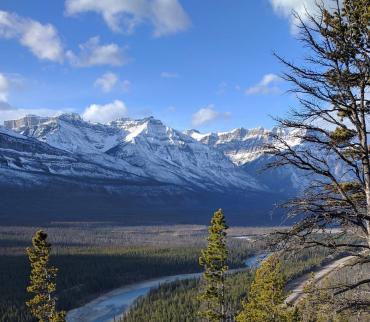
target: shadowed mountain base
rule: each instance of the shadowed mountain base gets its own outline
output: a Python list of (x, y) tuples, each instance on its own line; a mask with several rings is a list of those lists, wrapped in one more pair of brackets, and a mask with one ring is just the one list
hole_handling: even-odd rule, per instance
[[(284, 200), (286, 196), (276, 194), (249, 192), (212, 193), (201, 191), (185, 191), (177, 190), (172, 187), (135, 187), (131, 190), (126, 185), (124, 193), (107, 191), (106, 187), (95, 186), (95, 188), (81, 189), (78, 185), (70, 184), (59, 184), (46, 187), (30, 188), (20, 187), (0, 187), (1, 202), (0, 213), (0, 225), (25, 225), (46, 224), (57, 221), (84, 221), (115, 222), (122, 225), (159, 224), (204, 224), (208, 222), (210, 213), (219, 208), (223, 208), (228, 217), (228, 222), (233, 225), (276, 225), (282, 222), (281, 213), (274, 208), (274, 204), (280, 200)], [(137, 194), (137, 188), (141, 191), (140, 195)]]

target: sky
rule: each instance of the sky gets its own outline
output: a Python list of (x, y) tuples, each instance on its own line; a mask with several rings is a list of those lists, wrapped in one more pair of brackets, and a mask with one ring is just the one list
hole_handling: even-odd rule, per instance
[(293, 106), (297, 104), (295, 97), (288, 93), (289, 86), (279, 77), (285, 69), (273, 55), (274, 52), (295, 62), (305, 55), (305, 49), (298, 40), (291, 12), (312, 8), (314, 0), (108, 0), (0, 0), (0, 122), (29, 114), (46, 115), (56, 115), (65, 112), (77, 112), (87, 121), (105, 123), (121, 117), (139, 118), (154, 116), (170, 126), (180, 130), (194, 128), (203, 132), (228, 130), (239, 127), (252, 128), (261, 126), (269, 128), (275, 125), (272, 116), (282, 116)]

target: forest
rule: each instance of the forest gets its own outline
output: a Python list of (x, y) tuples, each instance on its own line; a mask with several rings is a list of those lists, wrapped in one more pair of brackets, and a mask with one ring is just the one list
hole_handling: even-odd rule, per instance
[[(108, 224), (72, 224), (66, 223), (44, 228), (49, 234), (53, 249), (50, 263), (59, 269), (57, 280), (57, 286), (58, 308), (65, 310), (77, 307), (106, 291), (135, 282), (149, 279), (155, 277), (202, 271), (198, 261), (200, 250), (204, 247), (207, 230), (205, 226), (151, 226), (121, 227)], [(31, 244), (31, 238), (33, 234), (39, 227), (0, 227), (0, 321), (9, 322), (35, 321), (24, 304), (28, 296), (26, 290), (30, 270), (25, 248)], [(263, 249), (264, 243), (258, 240), (254, 243), (247, 243), (240, 239), (230, 238), (229, 242), (230, 252), (229, 267), (241, 267), (245, 258)], [(267, 228), (236, 228), (231, 230), (231, 235), (251, 235), (262, 236), (273, 229)]]
[[(197, 299), (197, 295), (201, 287), (201, 283), (199, 279), (192, 279), (163, 285), (157, 289), (153, 290), (146, 296), (138, 300), (133, 307), (121, 320), (123, 322), (150, 322), (167, 321), (180, 322), (184, 321), (189, 322), (198, 320), (198, 312), (200, 303)], [(252, 269), (247, 271), (234, 274), (227, 276), (226, 281), (227, 296), (226, 299), (229, 320), (232, 321), (234, 316), (240, 311), (243, 299), (245, 299), (248, 293), (256, 271)], [(324, 262), (328, 254), (324, 249), (316, 249), (312, 251), (302, 252), (293, 256), (287, 256), (283, 262), (283, 273), (287, 278), (288, 282), (296, 277), (320, 267)]]

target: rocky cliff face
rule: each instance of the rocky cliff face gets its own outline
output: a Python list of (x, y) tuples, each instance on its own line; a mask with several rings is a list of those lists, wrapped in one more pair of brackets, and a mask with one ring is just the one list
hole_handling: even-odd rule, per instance
[(18, 129), (36, 126), (53, 119), (52, 117), (41, 117), (33, 115), (29, 115), (17, 120), (9, 120), (4, 122), (4, 126), (7, 128), (12, 129)]
[(295, 138), (295, 134), (276, 128), (270, 130), (261, 128), (250, 129), (238, 128), (228, 132), (211, 133), (203, 134), (195, 130), (188, 130), (185, 133), (202, 143), (211, 147), (221, 152), (231, 160), (236, 166), (255, 178), (262, 186), (266, 187), (271, 191), (292, 195), (296, 194), (303, 185), (300, 173), (295, 169), (291, 167), (287, 167), (268, 171), (263, 171), (267, 164), (273, 161), (272, 157), (266, 154), (266, 145), (273, 143), (273, 136), (277, 134), (283, 137), (292, 147), (301, 145), (300, 140)]
[(265, 144), (272, 144), (272, 135), (277, 134), (282, 136), (294, 145), (299, 144), (299, 142), (294, 142), (294, 139), (290, 139), (290, 134), (280, 129), (276, 128), (269, 130), (262, 128), (249, 129), (239, 128), (234, 129), (234, 130), (227, 132), (212, 133), (202, 134), (195, 130), (187, 130), (185, 133), (202, 143), (212, 147), (220, 151), (227, 156), (235, 165), (242, 166), (259, 158), (265, 153)]

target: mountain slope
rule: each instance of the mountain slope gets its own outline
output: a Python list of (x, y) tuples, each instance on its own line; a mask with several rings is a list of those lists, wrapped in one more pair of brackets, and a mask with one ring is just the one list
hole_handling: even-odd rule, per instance
[(242, 128), (238, 128), (228, 132), (202, 134), (195, 130), (188, 130), (185, 133), (204, 144), (212, 147), (221, 152), (240, 168), (244, 170), (247, 174), (253, 175), (264, 187), (268, 187), (272, 191), (291, 194), (295, 194), (302, 184), (299, 172), (291, 167), (287, 167), (266, 171), (263, 170), (267, 164), (274, 160), (268, 153), (267, 155), (265, 145), (273, 143), (273, 135), (278, 134), (293, 146), (299, 146), (300, 140), (296, 139), (293, 133), (276, 128), (269, 130), (262, 128), (258, 128), (249, 130)]
[(270, 213), (273, 204), (287, 196), (284, 190), (274, 190), (257, 176), (255, 169), (245, 169), (263, 158), (262, 142), (268, 137), (265, 133), (243, 131), (204, 136), (203, 139), (182, 133), (167, 126), (152, 117), (139, 120), (121, 119), (104, 125), (85, 122), (75, 113), (52, 118), (40, 118), (32, 116), (6, 123), (12, 129), (0, 128), (0, 192), (3, 198), (0, 214), (4, 221), (18, 221), (13, 215), (14, 211), (24, 219), (44, 218), (41, 220), (122, 220), (133, 223), (142, 222), (206, 222), (211, 212), (220, 207), (229, 212), (229, 220), (234, 223), (265, 224), (275, 222), (279, 217), (271, 218)]
[[(166, 126), (159, 121), (152, 118), (137, 120), (121, 119), (106, 125), (88, 123), (84, 121), (76, 114), (70, 114), (48, 119), (33, 126), (23, 125), (12, 129), (19, 133), (38, 140), (54, 147), (70, 153), (82, 160), (95, 164), (98, 172), (102, 168), (132, 173), (136, 175), (149, 178), (164, 183), (207, 189), (223, 189), (232, 187), (242, 189), (248, 188), (255, 189), (261, 188), (253, 178), (242, 172), (221, 153), (202, 144), (182, 133)], [(96, 175), (95, 171), (92, 172), (86, 176)]]

